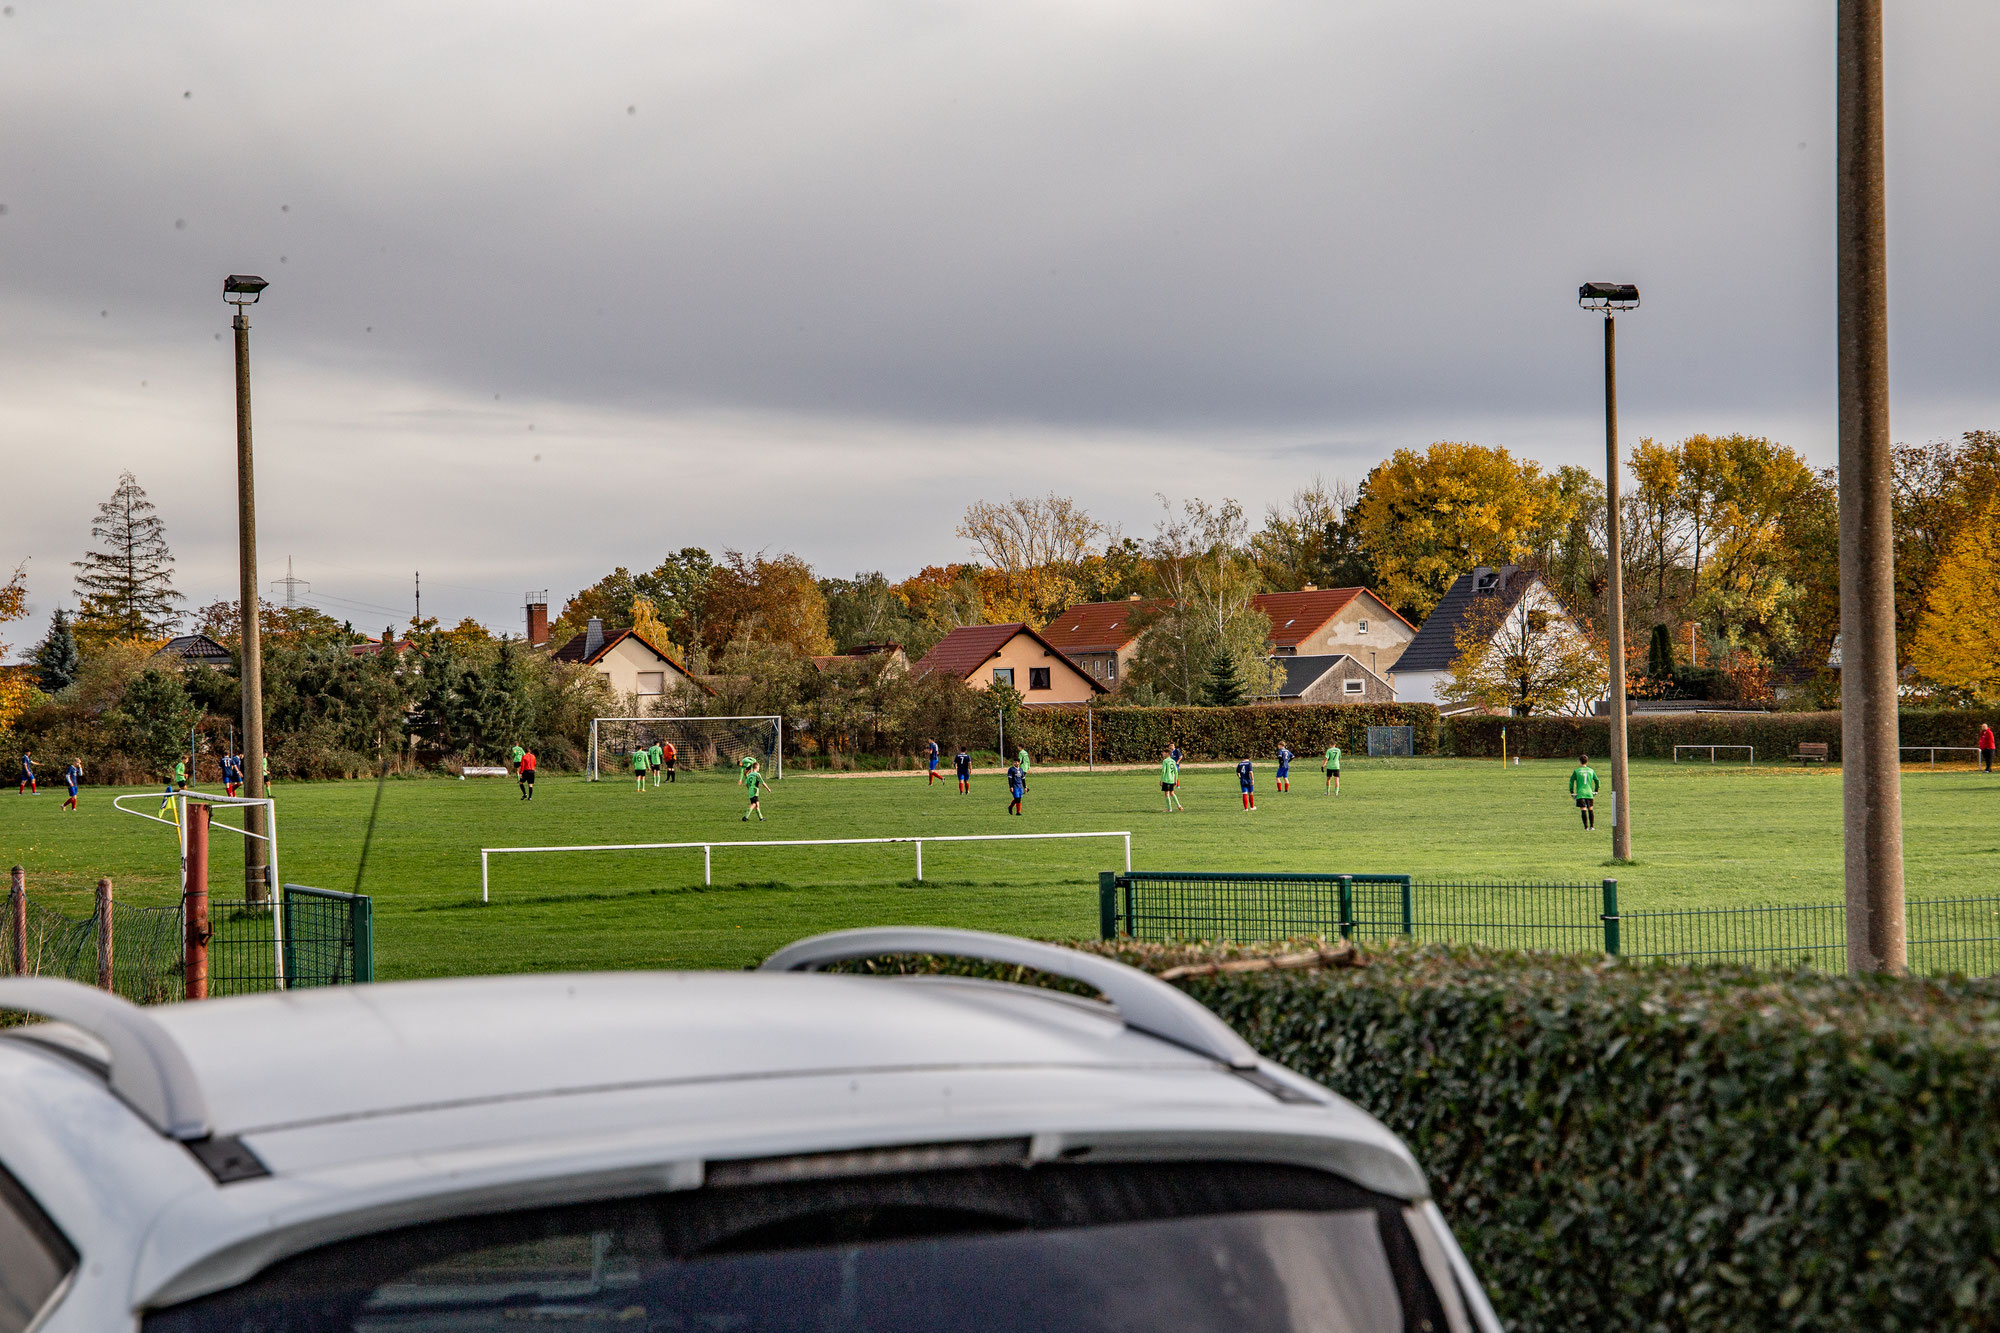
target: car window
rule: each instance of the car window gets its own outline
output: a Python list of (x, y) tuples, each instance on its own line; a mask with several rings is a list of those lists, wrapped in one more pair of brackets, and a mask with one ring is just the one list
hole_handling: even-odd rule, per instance
[(12, 1175), (0, 1166), (0, 1333), (16, 1333), (29, 1327), (62, 1286), (77, 1264), (77, 1252)]
[(255, 1328), (298, 1333), (515, 1330), (531, 1323), (754, 1333), (950, 1333), (960, 1330), (1083, 1333), (1243, 1333), (1247, 1329), (1328, 1333), (1445, 1333), (1449, 1326), (1397, 1204), (1315, 1171), (1238, 1164), (977, 1169), (697, 1191), (597, 1207), (550, 1209), (415, 1228), (343, 1244), (285, 1262), (243, 1287), (148, 1316), (147, 1333)]

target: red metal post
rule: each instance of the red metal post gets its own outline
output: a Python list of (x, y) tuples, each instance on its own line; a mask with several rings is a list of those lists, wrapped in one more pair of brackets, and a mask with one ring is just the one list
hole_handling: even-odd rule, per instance
[(112, 989), (112, 882), (107, 874), (98, 884), (98, 990), (105, 991)]
[(186, 877), (184, 897), (185, 952), (184, 956), (185, 994), (188, 1000), (206, 999), (208, 992), (208, 946), (210, 935), (208, 908), (208, 862), (210, 822), (210, 809), (205, 803), (189, 801), (187, 805), (186, 836), (187, 844)]

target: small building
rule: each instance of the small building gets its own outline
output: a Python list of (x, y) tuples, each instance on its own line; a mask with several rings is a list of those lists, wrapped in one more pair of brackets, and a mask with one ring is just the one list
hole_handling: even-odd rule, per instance
[(1276, 657), (1337, 654), (1351, 656), (1382, 680), (1390, 680), (1400, 658), (1419, 631), (1366, 587), (1322, 589), (1309, 585), (1298, 591), (1255, 595), (1251, 603), (1271, 621), (1270, 644)]
[(171, 638), (151, 655), (151, 660), (174, 662), (211, 667), (229, 668), (233, 665), (232, 656), (226, 648), (205, 634), (198, 633)]
[(1082, 703), (1107, 692), (1107, 688), (1041, 635), (1024, 623), (960, 627), (947, 634), (912, 668), (919, 677), (935, 672), (953, 676), (976, 688), (990, 688), (999, 683), (1013, 686), (1029, 705)]
[(910, 670), (910, 663), (903, 645), (894, 643), (872, 643), (858, 645), (846, 653), (813, 656), (810, 660), (816, 669), (823, 673), (870, 662), (875, 659), (884, 659), (882, 670), (885, 675), (904, 675)]
[(1397, 695), (1389, 682), (1369, 669), (1351, 654), (1273, 656), (1271, 662), (1284, 670), (1285, 678), (1278, 695), (1278, 702), (1299, 704), (1394, 703)]
[(551, 654), (551, 659), (594, 667), (620, 697), (632, 697), (640, 706), (687, 686), (712, 695), (714, 691), (688, 671), (681, 663), (649, 642), (635, 630), (629, 629), (607, 638), (600, 618), (591, 618), (583, 634), (578, 634)]
[(399, 658), (414, 646), (413, 641), (407, 638), (394, 641), (365, 638), (363, 642), (348, 646), (347, 651), (350, 656), (359, 657), (372, 657), (384, 651), (385, 646)]
[[(1385, 682), (1417, 630), (1371, 591), (1363, 587), (1321, 589), (1309, 584), (1302, 591), (1258, 594), (1251, 603), (1271, 621), (1270, 649), (1277, 656), (1341, 654), (1351, 656)], [(1133, 621), (1158, 605), (1133, 596), (1124, 601), (1080, 604), (1065, 611), (1041, 632), (1102, 685), (1115, 689), (1127, 675), (1144, 631)]]
[[(1500, 622), (1519, 610), (1531, 616), (1538, 612), (1570, 622), (1569, 614), (1534, 569), (1511, 565), (1498, 567), (1478, 567), (1457, 579), (1402, 653), (1393, 676), (1397, 696), (1402, 702), (1429, 703), (1452, 709), (1441, 695), (1458, 659), (1458, 634), (1475, 615), (1490, 615)], [(1460, 705), (1457, 711), (1477, 711)]]
[(1088, 603), (1071, 607), (1045, 627), (1042, 634), (1091, 678), (1108, 689), (1118, 689), (1138, 648), (1141, 630), (1132, 623), (1135, 616), (1152, 606), (1135, 594), (1123, 601)]

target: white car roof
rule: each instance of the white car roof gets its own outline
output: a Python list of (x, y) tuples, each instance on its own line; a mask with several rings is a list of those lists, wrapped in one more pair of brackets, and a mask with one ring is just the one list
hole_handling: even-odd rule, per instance
[[(386, 983), (156, 1006), (130, 1022), (162, 1066), (169, 1104), (164, 1111), (116, 1071), (137, 1061), (110, 1018), (87, 1021), (111, 1056), (110, 1086), (139, 1114), (77, 1116), (85, 1082), (107, 1103), (103, 1079), (19, 1040), (0, 1040), (0, 1116), (15, 1125), (44, 1105), (68, 1106), (18, 1173), (61, 1225), (87, 1228), (99, 1213), (152, 1212), (134, 1254), (134, 1304), (167, 1303), (236, 1283), (282, 1256), (339, 1238), (438, 1217), (701, 1186), (714, 1163), (818, 1154), (1018, 1141), (1018, 1161), (1187, 1159), (1285, 1161), (1320, 1167), (1397, 1198), (1427, 1198), (1422, 1172), (1397, 1138), (1355, 1106), (1252, 1054), (1217, 1020), (1171, 987), (1101, 960), (1012, 940), (1007, 948), (1068, 954), (1120, 1007), (1035, 988), (964, 979), (786, 973), (585, 973)], [(223, 1183), (191, 1166), (189, 1120), (216, 1143), (240, 1142), (265, 1172)], [(92, 1158), (107, 1155), (151, 1163), (144, 1188)]]

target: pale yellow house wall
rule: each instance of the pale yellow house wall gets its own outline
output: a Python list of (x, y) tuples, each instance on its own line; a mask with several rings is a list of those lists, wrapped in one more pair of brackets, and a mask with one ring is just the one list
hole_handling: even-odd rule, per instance
[[(1328, 624), (1299, 646), (1299, 656), (1347, 653), (1377, 674), (1386, 678), (1416, 632), (1369, 593), (1357, 597), (1332, 618)], [(1366, 634), (1359, 628), (1364, 621), (1368, 624)]]
[[(595, 667), (619, 696), (636, 696), (641, 704), (692, 682), (691, 678), (681, 672), (669, 661), (635, 638), (628, 636), (598, 660)], [(660, 676), (658, 682), (641, 677), (653, 674)]]
[[(1020, 632), (1007, 642), (996, 657), (990, 658), (973, 671), (966, 681), (974, 688), (988, 688), (995, 682), (994, 669), (1012, 669), (1014, 687), (1028, 704), (1076, 703), (1095, 698), (1097, 694), (1086, 679), (1028, 633)], [(1030, 668), (1049, 668), (1050, 688), (1045, 690), (1030, 689)]]

